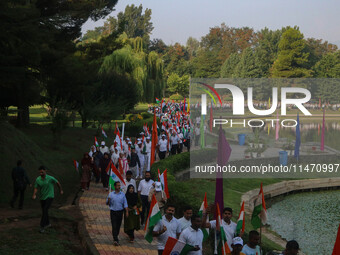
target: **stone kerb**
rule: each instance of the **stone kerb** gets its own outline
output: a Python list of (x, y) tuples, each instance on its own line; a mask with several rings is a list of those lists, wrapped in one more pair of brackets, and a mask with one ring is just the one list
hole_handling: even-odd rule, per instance
[[(269, 185), (263, 187), (265, 198), (268, 199), (278, 196), (296, 191), (312, 191), (317, 189), (340, 188), (340, 177), (333, 178), (309, 179), (300, 180), (296, 180), (284, 181), (277, 183)], [(260, 189), (255, 189), (247, 192), (241, 197), (241, 201), (245, 201), (245, 211), (251, 214), (253, 210), (254, 206), (255, 199), (256, 199)]]

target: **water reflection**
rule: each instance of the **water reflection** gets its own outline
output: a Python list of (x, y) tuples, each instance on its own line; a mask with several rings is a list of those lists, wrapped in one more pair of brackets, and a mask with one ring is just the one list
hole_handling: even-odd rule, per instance
[[(301, 143), (314, 142), (321, 142), (322, 123), (318, 123), (312, 122), (314, 123), (301, 123), (300, 125)], [(333, 122), (329, 121), (325, 123), (325, 145), (335, 149), (340, 150), (340, 122)], [(286, 138), (289, 140), (295, 140), (295, 134), (296, 128), (290, 128), (280, 127), (279, 134), (279, 138)], [(275, 131), (272, 130), (269, 135), (273, 138), (275, 138)], [(267, 130), (268, 127), (264, 128)]]
[(337, 230), (340, 220), (340, 190), (336, 191), (330, 191), (318, 192), (302, 193), (288, 196), (281, 201), (274, 203), (268, 210), (268, 222), (273, 230), (275, 231), (284, 238), (288, 240), (294, 239), (298, 241), (303, 252), (309, 255), (331, 254), (334, 246)]

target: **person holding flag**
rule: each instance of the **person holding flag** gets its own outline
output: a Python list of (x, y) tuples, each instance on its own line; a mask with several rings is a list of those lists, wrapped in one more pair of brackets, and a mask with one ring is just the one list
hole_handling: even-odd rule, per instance
[(191, 250), (186, 254), (191, 255), (202, 255), (203, 232), (200, 228), (202, 224), (202, 220), (200, 216), (196, 214), (195, 214), (191, 216), (191, 224), (188, 228), (184, 229), (180, 236), (179, 241), (181, 241), (188, 245), (192, 246)]
[(168, 203), (165, 210), (165, 214), (162, 218), (155, 226), (152, 233), (154, 237), (157, 237), (158, 241), (157, 245), (158, 253), (160, 255), (162, 255), (165, 248), (166, 243), (169, 237), (176, 238), (178, 239), (179, 235), (180, 237), (181, 230), (180, 225), (178, 221), (174, 216), (175, 210), (175, 206)]
[(150, 204), (152, 200), (152, 198), (154, 195), (158, 203), (158, 205), (162, 215), (163, 215), (164, 209), (164, 207), (167, 201), (167, 198), (165, 193), (162, 189), (162, 185), (161, 182), (155, 182), (151, 185), (153, 185), (150, 189), (148, 199), (148, 200)]
[(114, 182), (114, 191), (110, 192), (107, 198), (106, 203), (109, 207), (110, 209), (110, 216), (112, 228), (112, 232), (114, 243), (115, 246), (119, 246), (119, 241), (118, 237), (123, 217), (123, 212), (125, 209), (125, 217), (129, 217), (129, 213), (127, 201), (125, 194), (119, 189), (121, 189), (121, 185), (119, 181)]
[[(237, 224), (232, 221), (231, 221), (233, 209), (229, 207), (225, 207), (223, 210), (222, 215), (222, 222), (221, 227), (223, 227), (224, 232), (226, 236), (228, 246), (231, 247), (232, 241), (235, 236), (236, 230), (236, 229)], [(206, 212), (203, 216), (202, 225), (203, 228), (210, 228), (216, 230), (217, 224), (216, 220), (213, 220), (209, 222), (207, 222), (207, 215), (210, 214), (210, 207), (207, 207)]]

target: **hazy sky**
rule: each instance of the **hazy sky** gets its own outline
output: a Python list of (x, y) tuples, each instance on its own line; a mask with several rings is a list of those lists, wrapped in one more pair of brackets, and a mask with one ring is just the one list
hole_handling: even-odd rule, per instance
[[(184, 44), (189, 36), (199, 39), (208, 33), (210, 27), (218, 26), (224, 22), (227, 26), (238, 27), (246, 26), (251, 27), (257, 30), (267, 27), (271, 29), (275, 29), (290, 25), (291, 26), (296, 25), (300, 27), (300, 31), (307, 37), (312, 37), (325, 40), (340, 45), (340, 0), (212, 0), (208, 1), (200, 0), (119, 0), (114, 10), (109, 16), (116, 16), (118, 12), (123, 11), (128, 4), (143, 5), (143, 8), (148, 8), (152, 10), (152, 20), (154, 29), (150, 38), (160, 38), (167, 44), (173, 44), (177, 42)], [(89, 20), (83, 27), (83, 33), (87, 30), (103, 24), (103, 20), (95, 22)]]

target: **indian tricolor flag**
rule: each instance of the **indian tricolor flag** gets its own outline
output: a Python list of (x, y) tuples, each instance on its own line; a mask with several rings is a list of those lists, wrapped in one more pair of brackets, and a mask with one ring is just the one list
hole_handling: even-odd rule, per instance
[(194, 247), (172, 237), (168, 237), (168, 239), (167, 241), (163, 252), (162, 255), (183, 255), (188, 254), (188, 252), (192, 251), (192, 250)]
[(74, 166), (76, 171), (79, 172), (79, 162), (75, 160), (73, 160)]
[(152, 196), (152, 202), (151, 200), (149, 215), (148, 215), (144, 230), (145, 232), (145, 239), (150, 243), (151, 243), (153, 239), (153, 235), (152, 234), (154, 226), (163, 218), (159, 209), (158, 203), (156, 199), (155, 195)]
[(123, 149), (122, 144), (121, 138), (120, 136), (119, 129), (116, 134), (116, 136), (114, 142), (114, 147), (118, 147), (117, 146), (121, 148), (121, 150)]
[(99, 144), (97, 140), (96, 135), (95, 138), (94, 145), (97, 147), (99, 147)]
[(244, 232), (245, 228), (245, 214), (244, 205), (244, 201), (243, 201), (239, 215), (237, 222), (236, 233), (237, 236), (238, 234), (239, 236), (240, 232)]
[(126, 185), (126, 184), (123, 177), (122, 176), (114, 165), (112, 161), (111, 161), (109, 165), (110, 166), (109, 175), (110, 175), (109, 180), (109, 184), (111, 188), (113, 188), (116, 181), (121, 183), (121, 189), (123, 189)]
[(156, 103), (159, 104), (161, 102), (160, 99), (156, 98), (154, 99), (156, 99)]
[(103, 128), (101, 128), (102, 132), (102, 134), (106, 139), (107, 137), (106, 133)]
[(231, 253), (231, 249), (228, 244), (227, 242), (227, 238), (223, 228), (221, 216), (220, 212), (219, 205), (220, 204), (216, 203), (217, 210), (216, 223), (216, 239), (218, 240), (217, 243), (218, 244), (217, 251), (219, 255), (226, 255)]
[(114, 133), (116, 136), (117, 132), (120, 132), (119, 129), (117, 122), (116, 121)]
[(261, 182), (260, 192), (255, 200), (255, 202), (254, 209), (252, 214), (251, 223), (255, 229), (260, 228), (261, 224), (266, 224), (267, 218), (267, 214), (265, 202), (264, 198), (263, 187)]
[[(206, 213), (206, 210), (208, 206), (206, 195), (206, 194), (205, 192), (205, 196), (200, 208), (198, 214), (201, 218), (203, 218), (203, 214)], [(202, 230), (204, 237), (203, 241), (204, 239), (204, 241), (208, 238), (209, 234), (209, 228), (206, 228), (202, 229)], [(207, 216), (206, 222), (209, 222), (209, 218)]]
[(167, 168), (161, 175), (158, 168), (158, 175), (160, 176), (158, 176), (160, 183), (161, 181), (163, 191), (164, 191), (167, 197), (168, 200), (170, 197), (168, 188), (167, 175)]

